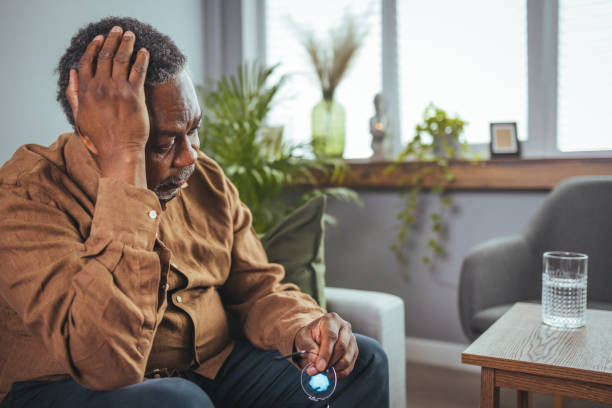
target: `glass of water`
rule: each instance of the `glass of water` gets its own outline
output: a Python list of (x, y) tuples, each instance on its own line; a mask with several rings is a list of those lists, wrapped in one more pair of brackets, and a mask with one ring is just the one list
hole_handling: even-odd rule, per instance
[(542, 294), (542, 321), (551, 326), (567, 328), (576, 328), (584, 326), (586, 322), (587, 288), (587, 271), (588, 255), (572, 252), (544, 252), (543, 257)]

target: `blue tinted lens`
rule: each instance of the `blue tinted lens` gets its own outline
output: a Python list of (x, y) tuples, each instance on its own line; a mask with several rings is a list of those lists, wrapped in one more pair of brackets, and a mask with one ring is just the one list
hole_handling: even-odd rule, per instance
[(321, 373), (311, 376), (308, 383), (310, 387), (314, 390), (318, 392), (324, 392), (328, 390), (331, 384), (331, 382), (327, 376)]
[(326, 400), (333, 394), (335, 389), (337, 380), (335, 371), (333, 368), (325, 370), (324, 372), (318, 373), (312, 376), (308, 375), (306, 371), (310, 363), (301, 371), (301, 384), (304, 391), (311, 400)]

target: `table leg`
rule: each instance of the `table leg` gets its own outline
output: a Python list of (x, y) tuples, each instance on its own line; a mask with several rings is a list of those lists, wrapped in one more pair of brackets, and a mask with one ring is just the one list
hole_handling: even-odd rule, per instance
[(531, 396), (528, 391), (518, 390), (517, 391), (517, 408), (531, 408), (532, 404), (531, 403)]
[(499, 408), (499, 387), (495, 387), (495, 370), (492, 368), (482, 367), (481, 374), (481, 385), (480, 404), (480, 408)]

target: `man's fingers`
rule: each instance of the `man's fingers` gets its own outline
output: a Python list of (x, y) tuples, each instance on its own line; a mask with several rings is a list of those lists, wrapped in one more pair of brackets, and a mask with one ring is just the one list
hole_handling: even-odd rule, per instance
[(138, 88), (144, 85), (147, 70), (149, 62), (149, 52), (144, 48), (142, 48), (138, 51), (136, 59), (131, 69), (129, 76), (129, 81), (134, 87)]
[(311, 346), (313, 351), (317, 351), (316, 356), (301, 356), (311, 363), (306, 372), (311, 376), (324, 371), (329, 367), (334, 367), (337, 373), (340, 372), (345, 376), (352, 371), (358, 354), (358, 349), (356, 340), (352, 333), (351, 325), (342, 319), (335, 313), (330, 313), (313, 322), (304, 328), (300, 329), (296, 335), (295, 346), (298, 350), (308, 350)]
[(113, 59), (118, 46), (122, 37), (122, 31), (121, 27), (115, 26), (111, 30), (106, 39), (102, 48), (98, 54), (97, 59), (96, 77), (106, 78), (111, 76)]
[(346, 377), (353, 370), (358, 354), (358, 348), (355, 337), (351, 333), (346, 352), (334, 366), (338, 377), (341, 378)]
[(296, 359), (293, 360), (302, 368), (309, 362), (314, 362), (316, 358), (318, 350), (318, 345), (311, 335), (311, 324), (299, 330), (296, 336), (294, 345), (297, 350), (304, 350), (308, 352), (303, 354)]
[(114, 57), (112, 69), (112, 79), (122, 79), (127, 80), (130, 60), (133, 52), (135, 37), (134, 33), (130, 31), (126, 31), (123, 35), (120, 45)]
[(318, 358), (316, 362), (316, 369), (319, 371), (323, 371), (326, 369), (333, 354), (334, 348), (338, 339), (339, 331), (340, 328), (337, 320), (328, 318), (321, 321), (321, 343)]
[(347, 352), (349, 352), (349, 346), (352, 335), (348, 327), (342, 326), (338, 335), (338, 338), (334, 347), (333, 352), (328, 364), (329, 366), (333, 366), (337, 368), (336, 366), (340, 360), (344, 357)]
[(78, 67), (78, 75), (81, 87), (84, 87), (94, 74), (93, 63), (103, 43), (104, 36), (98, 35), (89, 43), (84, 53), (80, 59)]

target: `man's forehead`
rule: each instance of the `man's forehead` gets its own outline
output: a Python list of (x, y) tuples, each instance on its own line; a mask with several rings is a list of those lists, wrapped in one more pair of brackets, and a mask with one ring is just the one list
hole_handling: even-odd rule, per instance
[(156, 125), (160, 126), (168, 122), (190, 122), (199, 118), (201, 112), (193, 84), (189, 76), (186, 72), (182, 71), (181, 73), (171, 80), (162, 84), (147, 87), (147, 105), (152, 121), (151, 126)]
[(195, 88), (189, 74), (184, 69), (167, 81), (159, 84), (149, 84), (145, 86), (145, 91), (147, 98), (155, 98), (175, 96), (192, 97), (196, 98)]

